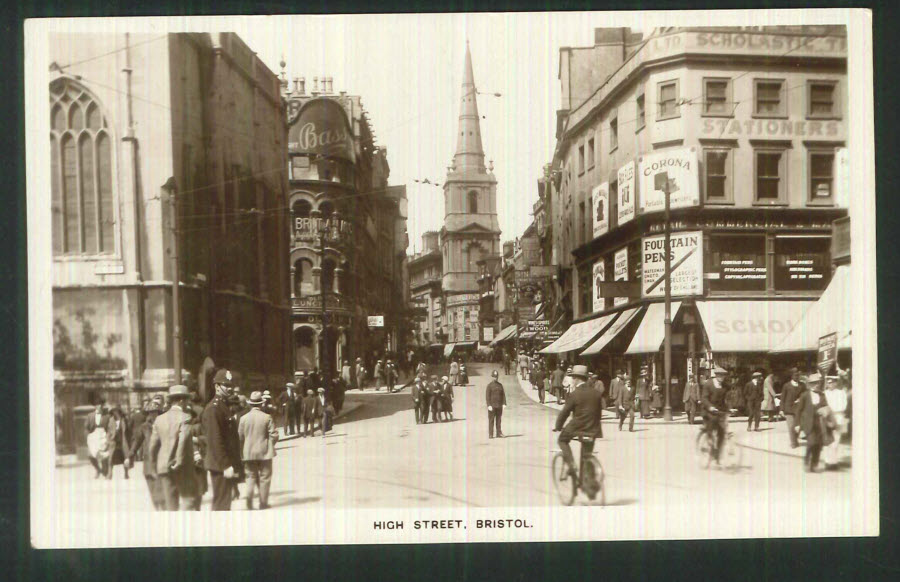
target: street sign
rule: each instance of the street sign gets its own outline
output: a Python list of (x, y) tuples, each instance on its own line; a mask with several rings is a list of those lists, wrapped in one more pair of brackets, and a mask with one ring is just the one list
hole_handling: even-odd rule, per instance
[(831, 370), (835, 364), (836, 360), (837, 333), (835, 332), (830, 334), (820, 337), (818, 341), (817, 360), (817, 367), (822, 375), (827, 375)]
[(368, 323), (368, 327), (372, 328), (373, 327), (384, 327), (384, 315), (378, 315), (376, 316), (368, 316), (367, 319)]

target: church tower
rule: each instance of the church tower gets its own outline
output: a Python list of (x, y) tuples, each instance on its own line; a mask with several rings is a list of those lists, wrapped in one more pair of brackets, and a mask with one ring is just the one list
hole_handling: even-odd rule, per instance
[(478, 263), (481, 259), (500, 254), (500, 231), (497, 213), (496, 180), (492, 172), (485, 164), (471, 54), (467, 42), (460, 101), (460, 108), (456, 150), (444, 184), (444, 223), (440, 237), (443, 260), (442, 290), (445, 296), (445, 326), (448, 342), (481, 341), (478, 325)]

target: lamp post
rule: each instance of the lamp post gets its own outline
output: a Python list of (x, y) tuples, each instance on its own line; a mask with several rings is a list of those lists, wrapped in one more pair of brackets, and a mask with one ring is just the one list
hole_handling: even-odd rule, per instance
[(323, 384), (327, 384), (330, 379), (330, 362), (328, 352), (328, 343), (327, 332), (328, 326), (327, 299), (323, 265), (325, 254), (325, 249), (326, 229), (320, 226), (319, 239), (319, 250), (320, 260), (319, 281), (320, 291), (322, 327), (321, 346), (321, 372)]
[(661, 180), (659, 173), (656, 178), (664, 183), (662, 185), (665, 198), (665, 241), (664, 245), (665, 263), (664, 324), (665, 331), (664, 340), (664, 365), (665, 387), (664, 421), (672, 421), (672, 412), (670, 399), (671, 377), (671, 330), (672, 326), (671, 315), (671, 279), (670, 202), (670, 184), (667, 173), (663, 171)]

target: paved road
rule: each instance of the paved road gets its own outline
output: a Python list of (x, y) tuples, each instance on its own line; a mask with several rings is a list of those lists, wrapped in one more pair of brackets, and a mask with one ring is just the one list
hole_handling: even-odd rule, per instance
[[(285, 438), (278, 444), (271, 498), (272, 508), (430, 508), (454, 506), (486, 507), (559, 505), (549, 479), (549, 465), (557, 446), (552, 428), (557, 412), (528, 399), (513, 376), (501, 376), (509, 402), (503, 418), (504, 439), (488, 439), (484, 390), (493, 366), (472, 364), (470, 374), (471, 386), (456, 388), (455, 421), (416, 426), (408, 389), (396, 394), (350, 394), (347, 401), (362, 403), (324, 438)], [(607, 473), (607, 503), (614, 506), (683, 507), (683, 519), (690, 519), (692, 506), (739, 502), (740, 514), (727, 517), (738, 522), (765, 516), (776, 519), (780, 504), (801, 504), (812, 512), (850, 515), (850, 471), (806, 474), (799, 459), (744, 448), (742, 467), (737, 473), (699, 469), (692, 449), (697, 427), (685, 425), (637, 425), (635, 433), (619, 432), (612, 418), (604, 423), (604, 437), (595, 447)], [(57, 510), (148, 508), (149, 503), (139, 465), (129, 481), (123, 480), (120, 466), (113, 481), (94, 481), (89, 465), (58, 468)], [(768, 430), (785, 431), (783, 422)], [(243, 501), (234, 503), (234, 509), (243, 509)]]

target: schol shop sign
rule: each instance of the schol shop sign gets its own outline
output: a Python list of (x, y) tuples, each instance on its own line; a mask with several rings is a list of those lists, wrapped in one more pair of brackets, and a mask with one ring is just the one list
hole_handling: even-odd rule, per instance
[(340, 158), (351, 162), (355, 161), (354, 145), (350, 128), (344, 109), (337, 102), (324, 98), (311, 100), (299, 110), (296, 120), (289, 129), (288, 144), (292, 153), (309, 153), (332, 158)]

